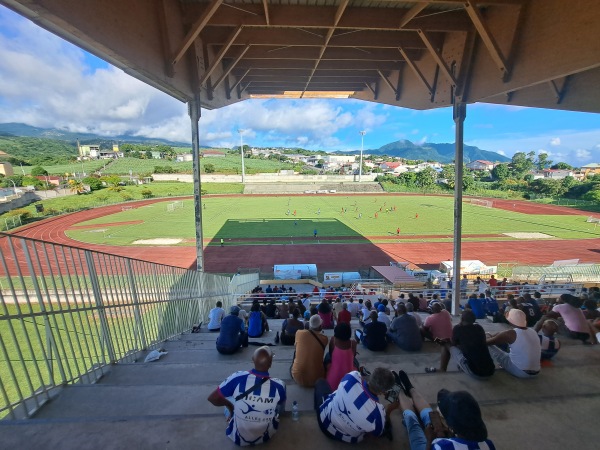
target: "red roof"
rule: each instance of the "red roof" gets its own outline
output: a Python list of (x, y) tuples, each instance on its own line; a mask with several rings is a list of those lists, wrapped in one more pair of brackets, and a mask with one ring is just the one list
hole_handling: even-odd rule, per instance
[(389, 168), (394, 169), (402, 165), (402, 163), (398, 162), (385, 162), (387, 163), (383, 163)]

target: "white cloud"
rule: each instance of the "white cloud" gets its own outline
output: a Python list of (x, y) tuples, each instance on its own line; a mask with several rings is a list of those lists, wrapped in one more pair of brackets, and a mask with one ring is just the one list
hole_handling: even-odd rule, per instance
[(552, 146), (557, 146), (561, 145), (561, 141), (560, 137), (555, 137), (551, 139), (550, 138), (549, 144)]
[(496, 152), (500, 154), (501, 155), (506, 156), (506, 152), (503, 150), (497, 150)]
[(577, 149), (575, 152), (576, 157), (581, 160), (586, 160), (590, 158), (592, 154), (589, 150), (581, 149)]

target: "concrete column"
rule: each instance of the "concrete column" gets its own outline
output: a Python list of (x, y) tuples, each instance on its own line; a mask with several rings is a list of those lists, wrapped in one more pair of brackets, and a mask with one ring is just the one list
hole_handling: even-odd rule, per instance
[(204, 272), (203, 255), (203, 241), (202, 218), (201, 178), (200, 173), (199, 138), (199, 119), (201, 114), (199, 97), (197, 94), (195, 98), (188, 103), (188, 112), (191, 120), (192, 138), (193, 170), (194, 194), (195, 229), (196, 237), (197, 271)]
[(462, 229), (462, 195), (463, 187), (462, 183), (463, 179), (463, 146), (464, 140), (463, 129), (464, 121), (466, 117), (466, 103), (460, 102), (455, 102), (453, 106), (453, 119), (455, 123), (455, 177), (454, 200), (454, 216), (453, 279), (453, 296), (452, 309), (451, 313), (458, 316), (460, 309), (460, 298), (461, 294), (460, 283), (461, 241)]

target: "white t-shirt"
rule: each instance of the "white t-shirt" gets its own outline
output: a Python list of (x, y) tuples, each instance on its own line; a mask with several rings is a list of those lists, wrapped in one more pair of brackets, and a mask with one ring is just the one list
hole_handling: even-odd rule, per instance
[(225, 310), (219, 307), (215, 307), (210, 311), (208, 316), (209, 318), (209, 322), (207, 326), (209, 330), (219, 329), (221, 325), (221, 322), (225, 314)]

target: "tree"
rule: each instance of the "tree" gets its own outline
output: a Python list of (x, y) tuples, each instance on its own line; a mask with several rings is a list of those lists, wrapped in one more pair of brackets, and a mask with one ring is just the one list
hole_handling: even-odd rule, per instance
[(534, 161), (535, 153), (530, 151), (527, 155), (523, 152), (518, 152), (513, 155), (511, 164), (512, 174), (514, 178), (519, 179), (523, 179), (526, 174), (531, 171), (534, 167)]
[(442, 168), (441, 177), (447, 180), (446, 184), (450, 189), (454, 189), (455, 185), (455, 169), (453, 165), (447, 165)]
[(467, 174), (463, 176), (463, 189), (466, 190), (470, 189), (471, 188), (475, 185), (475, 181), (473, 176), (471, 174)]
[(552, 161), (548, 159), (548, 154), (544, 152), (542, 152), (538, 154), (538, 155), (536, 163), (538, 170), (543, 170), (552, 165)]
[(209, 163), (204, 165), (204, 169), (205, 173), (214, 173), (215, 171), (215, 167), (213, 164)]
[(570, 170), (574, 169), (573, 168), (572, 166), (566, 163), (562, 162), (558, 162), (558, 163), (552, 166), (551, 165), (551, 169)]
[(498, 164), (493, 168), (491, 172), (493, 179), (500, 181), (504, 180), (510, 177), (510, 172), (511, 172), (508, 164)]
[(145, 159), (151, 159), (153, 158), (152, 151), (148, 150), (145, 153)]
[(579, 183), (574, 177), (570, 176), (566, 176), (566, 177), (562, 179), (562, 185), (565, 189), (567, 191)]
[(432, 167), (428, 167), (421, 171), (416, 174), (416, 184), (420, 187), (425, 188), (429, 188), (435, 185), (437, 178), (437, 173)]
[(48, 174), (47, 170), (40, 166), (36, 166), (31, 169), (31, 175), (34, 176), (47, 176)]
[(91, 191), (94, 191), (99, 190), (103, 188), (102, 182), (99, 178), (95, 177), (87, 177), (82, 180), (83, 184), (84, 184), (89, 186)]

